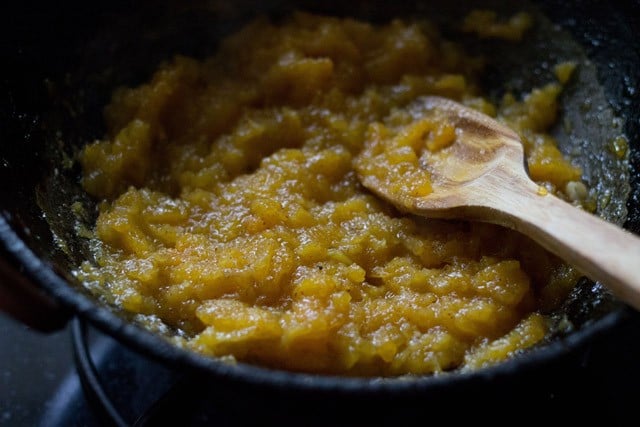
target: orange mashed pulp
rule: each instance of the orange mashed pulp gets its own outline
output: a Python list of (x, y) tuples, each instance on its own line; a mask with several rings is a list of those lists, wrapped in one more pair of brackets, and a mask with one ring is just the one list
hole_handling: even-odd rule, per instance
[[(294, 371), (357, 376), (394, 376), (476, 368), (499, 362), (542, 340), (550, 329), (547, 313), (561, 302), (580, 275), (528, 239), (504, 228), (486, 224), (422, 219), (401, 214), (360, 186), (353, 166), (368, 138), (389, 131), (395, 113), (418, 96), (432, 94), (449, 97), (498, 118), (523, 136), (530, 175), (542, 186), (567, 199), (565, 187), (584, 198), (581, 171), (565, 159), (547, 131), (556, 119), (561, 84), (553, 81), (518, 100), (510, 93), (495, 105), (485, 98), (476, 83), (484, 62), (441, 36), (432, 24), (397, 20), (381, 25), (299, 12), (278, 25), (260, 18), (223, 40), (217, 54), (203, 61), (179, 56), (161, 66), (147, 84), (116, 90), (104, 113), (109, 133), (80, 152), (84, 189), (100, 201), (95, 233), (95, 262), (85, 262), (75, 274), (92, 289), (97, 289), (109, 301), (149, 321), (158, 319), (172, 331), (170, 340), (179, 346), (213, 357)], [(430, 127), (425, 144), (433, 151), (450, 143), (452, 128)], [(412, 149), (393, 153), (399, 165), (416, 160)], [(416, 190), (429, 192), (427, 180)]]

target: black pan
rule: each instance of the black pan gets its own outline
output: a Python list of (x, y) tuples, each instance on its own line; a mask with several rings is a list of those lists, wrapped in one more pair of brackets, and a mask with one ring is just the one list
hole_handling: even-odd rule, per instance
[[(103, 136), (102, 112), (112, 90), (120, 84), (133, 85), (143, 82), (161, 61), (176, 53), (201, 57), (215, 50), (215, 41), (258, 13), (280, 16), (295, 5), (315, 12), (351, 15), (373, 20), (386, 20), (391, 16), (421, 13), (445, 23), (468, 5), (451, 2), (284, 1), (147, 1), (129, 2), (113, 0), (106, 2), (23, 2), (4, 15), (2, 44), (5, 58), (0, 85), (4, 100), (0, 108), (0, 272), (3, 277), (0, 307), (11, 300), (29, 301), (31, 309), (20, 315), (24, 321), (46, 331), (62, 327), (71, 316), (79, 317), (138, 351), (180, 371), (189, 377), (189, 391), (200, 390), (213, 400), (223, 395), (240, 408), (236, 413), (263, 411), (265, 421), (302, 420), (308, 424), (337, 423), (335, 415), (342, 410), (353, 423), (358, 416), (370, 421), (407, 421), (427, 414), (459, 399), (481, 411), (490, 402), (514, 402), (514, 385), (536, 384), (538, 372), (561, 369), (568, 363), (576, 363), (589, 340), (639, 315), (615, 299), (601, 285), (582, 279), (557, 316), (573, 323), (573, 331), (548, 338), (543, 344), (498, 365), (470, 373), (456, 373), (411, 379), (347, 378), (288, 373), (242, 364), (233, 366), (178, 349), (161, 337), (138, 326), (128, 314), (99, 300), (79, 284), (70, 272), (80, 261), (91, 257), (86, 240), (78, 237), (79, 229), (92, 223), (94, 201), (85, 195), (78, 184), (79, 168), (69, 161), (80, 146)], [(473, 6), (488, 5), (507, 13), (531, 6), (551, 19), (544, 31), (538, 31), (532, 43), (518, 49), (480, 43), (474, 46), (506, 64), (489, 70), (485, 81), (495, 97), (500, 95), (496, 82), (509, 81), (509, 87), (517, 92), (549, 80), (550, 66), (560, 59), (583, 58), (577, 81), (563, 97), (563, 114), (573, 126), (559, 126), (556, 132), (564, 151), (585, 165), (585, 180), (600, 191), (598, 214), (638, 234), (640, 230), (640, 88), (639, 1), (633, 0), (610, 1), (588, 0), (567, 2), (546, 0), (530, 5), (495, 1), (473, 2)], [(628, 158), (617, 158), (608, 147), (615, 132), (625, 132), (630, 144)], [(77, 201), (86, 207), (87, 216), (78, 220), (71, 207)], [(453, 413), (458, 421), (474, 411)]]

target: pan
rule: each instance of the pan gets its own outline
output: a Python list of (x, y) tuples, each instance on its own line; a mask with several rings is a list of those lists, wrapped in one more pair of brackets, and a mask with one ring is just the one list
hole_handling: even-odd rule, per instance
[[(566, 363), (576, 363), (588, 342), (638, 314), (614, 298), (602, 285), (582, 278), (557, 314), (572, 325), (568, 331), (551, 336), (537, 346), (498, 365), (471, 372), (460, 372), (402, 380), (391, 378), (348, 378), (294, 373), (241, 364), (230, 365), (172, 346), (162, 335), (142, 327), (131, 315), (102, 301), (80, 284), (71, 272), (83, 260), (92, 258), (87, 240), (78, 236), (95, 220), (95, 203), (79, 186), (80, 167), (71, 160), (79, 148), (105, 134), (101, 111), (116, 86), (141, 84), (161, 62), (175, 53), (203, 57), (213, 52), (219, 39), (261, 12), (277, 18), (294, 9), (382, 21), (391, 16), (425, 15), (445, 25), (470, 5), (456, 2), (304, 2), (239, 0), (231, 3), (216, 1), (67, 2), (63, 5), (44, 2), (24, 2), (5, 16), (3, 43), (7, 58), (0, 82), (5, 101), (0, 108), (0, 239), (3, 306), (7, 309), (28, 302), (30, 309), (14, 313), (27, 323), (45, 331), (62, 328), (71, 317), (80, 318), (148, 357), (186, 373), (186, 388), (214, 400), (226, 396), (240, 418), (249, 406), (273, 422), (302, 421), (308, 424), (411, 421), (444, 404), (463, 402), (481, 412), (492, 402), (513, 402), (515, 384), (534, 384), (541, 369), (561, 372)], [(573, 125), (555, 129), (563, 151), (584, 165), (584, 179), (599, 192), (597, 214), (637, 234), (640, 230), (640, 102), (637, 95), (640, 54), (635, 38), (639, 28), (636, 16), (640, 5), (636, 0), (605, 2), (591, 0), (565, 2), (544, 0), (531, 3), (474, 2), (474, 7), (484, 6), (508, 13), (525, 8), (549, 18), (524, 49), (495, 49), (479, 41), (474, 47), (488, 56), (492, 65), (486, 74), (486, 86), (495, 89), (491, 96), (500, 96), (497, 82), (509, 81), (510, 90), (523, 92), (548, 78), (551, 64), (566, 58), (579, 58), (581, 65), (577, 80), (562, 97), (563, 117)], [(611, 134), (625, 134), (629, 145), (622, 155), (612, 144)], [(74, 203), (82, 204), (84, 215), (77, 216)]]

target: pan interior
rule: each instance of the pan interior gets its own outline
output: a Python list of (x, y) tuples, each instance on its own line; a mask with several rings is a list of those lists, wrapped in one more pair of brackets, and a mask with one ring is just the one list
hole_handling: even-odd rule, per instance
[[(486, 7), (507, 15), (523, 9), (535, 14), (537, 23), (525, 48), (506, 42), (472, 40), (456, 32), (451, 23), (463, 15), (467, 6), (452, 2), (395, 2), (384, 6), (366, 1), (342, 2), (256, 1), (240, 0), (232, 3), (220, 1), (154, 2), (141, 2), (126, 14), (120, 5), (101, 6), (78, 32), (86, 37), (78, 41), (73, 33), (65, 67), (47, 66), (46, 58), (40, 58), (46, 74), (29, 76), (38, 79), (39, 91), (30, 94), (31, 103), (25, 107), (33, 110), (32, 123), (17, 115), (24, 106), (20, 91), (29, 92), (28, 86), (14, 88), (13, 107), (7, 114), (16, 127), (15, 141), (3, 155), (2, 181), (11, 176), (26, 176), (17, 186), (2, 190), (20, 202), (4, 208), (4, 215), (39, 257), (44, 259), (79, 292), (95, 298), (71, 273), (84, 259), (92, 259), (89, 232), (96, 217), (96, 205), (79, 186), (80, 171), (75, 159), (79, 148), (103, 135), (102, 110), (114, 88), (122, 85), (133, 86), (146, 80), (159, 63), (177, 53), (201, 58), (213, 52), (218, 40), (258, 14), (265, 13), (277, 18), (294, 8), (341, 16), (353, 16), (379, 22), (391, 16), (424, 16), (440, 24), (448, 37), (459, 40), (489, 59), (490, 65), (486, 74), (486, 87), (492, 98), (498, 99), (506, 89), (521, 94), (552, 79), (554, 64), (567, 60), (578, 62), (576, 75), (563, 94), (561, 118), (554, 130), (562, 150), (584, 170), (584, 179), (597, 194), (599, 216), (621, 225), (627, 218), (626, 203), (630, 193), (628, 153), (616, 146), (625, 128), (624, 119), (617, 116), (598, 77), (598, 64), (590, 60), (583, 46), (568, 33), (539, 13), (539, 8), (532, 4), (492, 1), (474, 3), (474, 8)], [(559, 336), (580, 328), (622, 306), (602, 286), (583, 279), (555, 317), (561, 326)], [(109, 307), (99, 298), (95, 301), (128, 321), (141, 321), (116, 307)], [(155, 324), (158, 333), (171, 333), (168, 328)], [(56, 45), (47, 55), (55, 56), (62, 48)], [(37, 152), (37, 166), (29, 156)], [(36, 111), (41, 104), (48, 107), (43, 111)]]

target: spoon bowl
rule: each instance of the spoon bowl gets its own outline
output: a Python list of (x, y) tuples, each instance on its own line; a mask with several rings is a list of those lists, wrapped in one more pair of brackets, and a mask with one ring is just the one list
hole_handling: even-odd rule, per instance
[(640, 311), (640, 237), (562, 200), (534, 182), (527, 173), (522, 142), (516, 132), (492, 118), (452, 100), (434, 96), (421, 97), (407, 108), (412, 118), (433, 123), (444, 123), (455, 128), (455, 135), (445, 149), (431, 151), (421, 157), (417, 167), (429, 177), (431, 189), (424, 194), (398, 184), (388, 177), (396, 171), (390, 164), (388, 173), (380, 175), (366, 168), (357, 168), (361, 183), (371, 191), (404, 212), (425, 217), (476, 220), (502, 225), (526, 234), (548, 250), (571, 264), (587, 276), (609, 288), (616, 296)]

